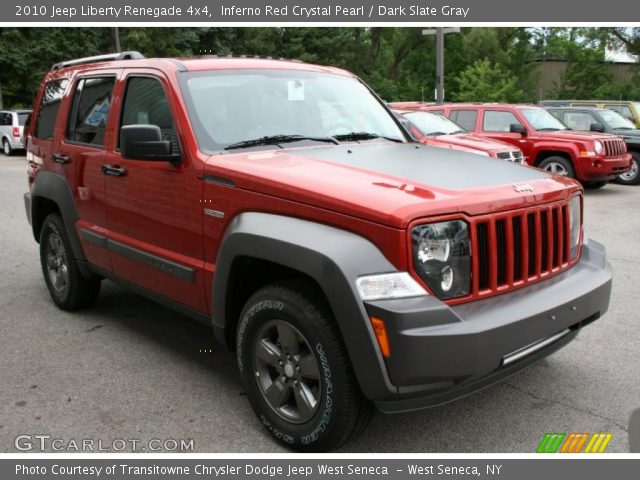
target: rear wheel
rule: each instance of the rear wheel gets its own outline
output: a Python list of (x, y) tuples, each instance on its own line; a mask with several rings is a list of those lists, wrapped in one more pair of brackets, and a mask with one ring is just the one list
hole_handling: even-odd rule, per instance
[(371, 413), (371, 406), (361, 394), (336, 324), (321, 292), (312, 286), (299, 282), (279, 282), (264, 287), (255, 293), (246, 304), (241, 316), (237, 334), (237, 351), (239, 368), (248, 398), (258, 418), (277, 440), (290, 448), (301, 451), (325, 451), (337, 448), (360, 433), (368, 423)]
[(7, 156), (11, 156), (13, 152), (12, 148), (8, 140), (4, 138), (2, 148), (3, 146), (3, 153)]
[(542, 169), (561, 176), (566, 176), (571, 178), (575, 178), (575, 171), (572, 164), (570, 160), (560, 156), (550, 156), (541, 161), (537, 168)]
[(632, 161), (630, 170), (618, 176), (614, 182), (625, 185), (636, 185), (640, 183), (640, 152), (631, 152), (632, 157)]
[(46, 284), (51, 297), (58, 307), (64, 310), (76, 310), (93, 304), (97, 298), (100, 288), (100, 279), (96, 278), (87, 279), (82, 276), (70, 245), (62, 219), (58, 214), (50, 214), (45, 220), (42, 227), (40, 238), (40, 256), (42, 269)]

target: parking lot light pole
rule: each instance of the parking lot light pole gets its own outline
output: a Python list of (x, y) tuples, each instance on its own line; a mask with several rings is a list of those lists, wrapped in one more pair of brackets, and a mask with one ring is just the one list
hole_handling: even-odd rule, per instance
[(441, 27), (434, 29), (428, 29), (422, 30), (422, 35), (436, 35), (436, 41), (436, 103), (440, 104), (444, 103), (444, 35), (448, 33), (459, 33), (461, 28), (455, 27), (449, 27), (447, 28)]

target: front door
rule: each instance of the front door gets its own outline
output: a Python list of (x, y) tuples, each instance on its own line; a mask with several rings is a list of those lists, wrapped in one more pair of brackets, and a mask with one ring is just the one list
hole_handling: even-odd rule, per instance
[(117, 131), (123, 125), (146, 124), (159, 126), (165, 140), (171, 141), (172, 153), (181, 154), (181, 162), (123, 159), (116, 144), (114, 158), (102, 165), (106, 180), (107, 222), (113, 271), (118, 276), (160, 296), (201, 312), (208, 312), (205, 292), (203, 244), (202, 181), (198, 178), (201, 174), (188, 153), (181, 146), (178, 126), (166, 79), (151, 72), (139, 70), (126, 75), (119, 86), (121, 102)]

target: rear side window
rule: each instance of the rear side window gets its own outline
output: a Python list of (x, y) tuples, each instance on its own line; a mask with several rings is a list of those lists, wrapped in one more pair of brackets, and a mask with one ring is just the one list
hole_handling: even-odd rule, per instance
[(494, 132), (510, 132), (510, 124), (522, 124), (513, 113), (508, 111), (496, 111), (490, 110), (484, 112), (483, 127), (483, 131)]
[(68, 79), (60, 79), (46, 83), (38, 111), (36, 122), (35, 135), (37, 138), (47, 140), (52, 138), (58, 113), (62, 99), (69, 83)]
[(137, 124), (155, 125), (159, 126), (163, 135), (163, 140), (171, 141), (173, 153), (179, 152), (179, 145), (175, 131), (168, 99), (160, 80), (150, 77), (130, 77), (127, 83), (121, 118), (121, 126)]
[(10, 126), (12, 125), (12, 121), (11, 114), (9, 113), (0, 113), (0, 126)]
[(66, 138), (70, 141), (97, 146), (104, 146), (104, 135), (106, 128), (111, 101), (111, 96), (115, 81), (115, 77), (103, 77), (99, 78), (92, 78), (80, 79), (76, 85)]
[(465, 129), (469, 131), (474, 131), (476, 127), (477, 118), (478, 114), (477, 110), (455, 110), (451, 112), (450, 118), (459, 125)]

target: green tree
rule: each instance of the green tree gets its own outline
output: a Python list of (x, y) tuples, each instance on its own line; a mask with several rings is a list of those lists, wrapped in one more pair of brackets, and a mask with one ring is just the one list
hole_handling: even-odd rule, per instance
[(518, 87), (516, 78), (507, 74), (501, 66), (493, 63), (487, 59), (483, 59), (475, 62), (462, 71), (456, 78), (456, 82), (458, 86), (456, 94), (456, 100), (461, 101), (504, 102), (512, 103), (522, 101), (524, 97), (524, 92)]

